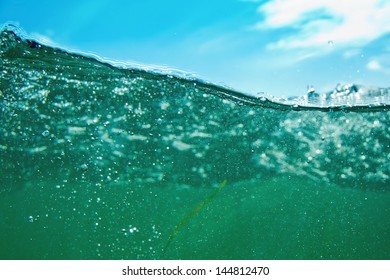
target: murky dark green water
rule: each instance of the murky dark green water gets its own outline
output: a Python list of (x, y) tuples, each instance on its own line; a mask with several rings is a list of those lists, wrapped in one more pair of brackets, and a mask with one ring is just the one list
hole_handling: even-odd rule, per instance
[[(390, 253), (390, 163), (389, 106), (382, 100), (388, 100), (388, 91), (380, 90), (367, 92), (364, 103), (351, 104), (340, 101), (336, 107), (280, 103), (249, 97), (243, 94), (193, 79), (109, 64), (96, 59), (45, 46), (19, 35), (17, 30), (3, 27), (0, 38), (0, 123), (0, 259), (390, 259)], [(225, 179), (229, 182), (210, 202), (196, 213), (179, 231), (165, 251), (165, 246), (175, 227)]]

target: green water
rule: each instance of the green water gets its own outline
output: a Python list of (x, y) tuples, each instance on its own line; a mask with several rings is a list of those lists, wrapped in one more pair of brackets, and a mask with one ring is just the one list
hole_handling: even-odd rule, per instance
[(388, 219), (390, 208), (390, 192), (356, 190), (330, 185), (317, 185), (302, 178), (281, 177), (265, 181), (250, 181), (227, 185), (216, 198), (195, 215), (178, 233), (164, 254), (163, 249), (174, 228), (189, 212), (209, 195), (211, 190), (206, 188), (179, 189), (175, 186), (135, 187), (130, 184), (119, 184), (96, 189), (85, 181), (78, 184), (66, 184), (56, 189), (56, 183), (33, 184), (24, 190), (0, 197), (1, 229), (0, 258), (5, 259), (389, 259), (390, 249), (390, 223)]
[[(389, 98), (389, 90), (379, 89), (358, 93), (366, 96), (354, 105), (347, 89), (343, 100), (337, 91), (338, 106), (299, 106), (297, 100), (285, 103), (265, 98), (258, 98), (182, 75), (149, 71), (102, 61), (96, 58), (46, 46), (29, 39), (13, 27), (5, 26), (0, 31), (0, 259), (390, 259), (390, 156), (389, 103), (382, 103)], [(190, 218), (170, 240), (178, 225), (199, 205), (206, 200), (224, 180), (228, 182), (218, 194)]]

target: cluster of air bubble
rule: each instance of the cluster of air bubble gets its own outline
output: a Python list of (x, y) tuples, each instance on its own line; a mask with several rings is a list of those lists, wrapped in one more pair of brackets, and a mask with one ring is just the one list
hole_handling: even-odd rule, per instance
[[(3, 136), (0, 141), (1, 165), (7, 175), (3, 189), (11, 188), (31, 179), (44, 180), (52, 179), (61, 182), (88, 182), (100, 188), (128, 183), (138, 186), (172, 184), (184, 186), (211, 186), (210, 182), (219, 182), (224, 179), (234, 182), (255, 178), (259, 179), (280, 174), (292, 174), (306, 177), (311, 180), (340, 183), (353, 180), (353, 185), (364, 188), (370, 185), (381, 187), (388, 185), (389, 177), (389, 131), (385, 124), (389, 121), (389, 111), (366, 112), (323, 112), (316, 110), (301, 111), (263, 99), (258, 103), (253, 99), (229, 90), (187, 79), (140, 70), (118, 68), (94, 59), (21, 40), (14, 34), (3, 32), (1, 39), (6, 50), (1, 52), (2, 70), (0, 74), (2, 119), (0, 129)], [(361, 92), (359, 88), (347, 90), (351, 93)], [(341, 96), (340, 91), (332, 96)]]

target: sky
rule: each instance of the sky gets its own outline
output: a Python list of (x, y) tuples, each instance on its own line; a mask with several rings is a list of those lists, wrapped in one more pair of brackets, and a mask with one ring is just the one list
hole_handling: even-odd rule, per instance
[(355, 83), (367, 86), (390, 87), (390, 1), (382, 0), (189, 0), (73, 0), (62, 1), (41, 0), (0, 0), (0, 24), (10, 22), (18, 24), (26, 33), (50, 44), (77, 51), (95, 54), (106, 59), (151, 66), (173, 68), (187, 72), (207, 81), (252, 94), (260, 93), (284, 97), (305, 95), (308, 86), (312, 86), (319, 92), (326, 92), (335, 88), (337, 84)]

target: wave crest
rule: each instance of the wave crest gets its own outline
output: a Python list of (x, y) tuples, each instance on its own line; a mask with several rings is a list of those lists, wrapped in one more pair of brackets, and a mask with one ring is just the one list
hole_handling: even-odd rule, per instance
[(233, 182), (292, 174), (320, 183), (360, 188), (388, 189), (390, 177), (390, 147), (388, 89), (368, 89), (355, 85), (339, 86), (332, 93), (318, 94), (311, 89), (305, 97), (286, 99), (252, 96), (221, 86), (206, 82), (191, 76), (113, 64), (96, 58), (51, 47), (21, 36), (12, 28), (3, 28), (0, 37), (0, 54), (2, 69), (0, 73), (0, 105), (2, 116), (0, 120), (0, 166), (3, 173), (2, 191), (15, 188), (35, 179), (70, 181), (88, 180), (92, 184), (101, 186), (118, 182), (128, 182), (132, 184), (170, 184), (200, 186), (224, 179)]

